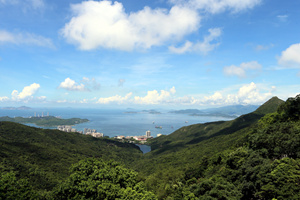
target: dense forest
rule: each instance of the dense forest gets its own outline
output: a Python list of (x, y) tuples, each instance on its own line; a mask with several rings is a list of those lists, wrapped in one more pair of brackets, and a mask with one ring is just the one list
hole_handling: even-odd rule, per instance
[(0, 199), (169, 199), (196, 199), (241, 199), (245, 200), (249, 199), (300, 199), (300, 94), (294, 98), (289, 98), (286, 102), (274, 97), (251, 113), (243, 115), (231, 121), (222, 121), (193, 125), (184, 127), (167, 136), (163, 136), (147, 141), (152, 148), (151, 152), (143, 155), (136, 145), (114, 141), (108, 138), (97, 138), (75, 133), (65, 133), (60, 131), (34, 128), (11, 122), (0, 122)]

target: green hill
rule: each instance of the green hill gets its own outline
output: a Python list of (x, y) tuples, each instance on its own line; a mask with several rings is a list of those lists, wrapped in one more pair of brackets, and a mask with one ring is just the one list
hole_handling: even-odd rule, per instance
[(68, 133), (55, 130), (43, 129), (35, 128), (11, 122), (0, 122), (0, 167), (1, 171), (13, 171), (17, 173), (17, 176), (28, 178), (30, 182), (36, 190), (44, 191), (49, 191), (56, 185), (66, 177), (68, 176), (68, 172), (71, 165), (76, 163), (80, 160), (85, 158), (92, 157), (101, 158), (105, 160), (117, 160), (126, 165), (131, 164), (134, 160), (142, 155), (142, 154), (138, 147), (132, 144), (126, 144), (103, 138), (96, 138), (76, 133)]
[(155, 138), (149, 142), (152, 149), (152, 153), (157, 154), (162, 153), (166, 151), (170, 151), (172, 152), (177, 149), (184, 148), (188, 145), (196, 144), (203, 141), (213, 138), (217, 136), (232, 134), (240, 130), (248, 127), (252, 125), (257, 122), (260, 118), (266, 114), (275, 112), (280, 104), (285, 102), (276, 97), (274, 97), (262, 105), (255, 111), (251, 113), (243, 115), (233, 120), (229, 121), (222, 121), (191, 125), (180, 129), (169, 135)]
[(265, 103), (256, 110), (255, 109), (254, 113), (259, 114), (265, 114), (263, 115), (270, 113), (276, 112), (278, 107), (283, 103), (285, 102), (277, 97), (274, 97), (272, 98)]
[(152, 148), (152, 152), (148, 153), (137, 162), (135, 169), (145, 175), (147, 178), (146, 182), (151, 189), (156, 191), (159, 198), (164, 198), (169, 195), (168, 191), (159, 189), (166, 186), (171, 182), (175, 184), (178, 179), (183, 179), (187, 170), (198, 168), (204, 160), (210, 157), (216, 157), (217, 154), (240, 145), (246, 142), (246, 136), (253, 131), (253, 127), (263, 116), (269, 112), (274, 112), (283, 101), (275, 97), (265, 103), (253, 112), (239, 117), (230, 121), (222, 121), (191, 125), (191, 126), (184, 127), (167, 136), (161, 136), (150, 141), (149, 143)]
[[(283, 200), (288, 199), (295, 200), (300, 198), (300, 95), (294, 98), (290, 98), (285, 102), (275, 97), (269, 100), (255, 111), (230, 121), (223, 121), (192, 125), (182, 128), (167, 136), (158, 137), (149, 142), (153, 148), (151, 152), (143, 155), (134, 145), (121, 143), (107, 139), (99, 139), (79, 134), (33, 128), (10, 122), (0, 122), (0, 170), (1, 174), (0, 185), (0, 200), (3, 192), (13, 199), (14, 194), (6, 191), (16, 191), (11, 188), (17, 188), (20, 199), (26, 194), (33, 199), (44, 198), (53, 199), (96, 199), (105, 194), (107, 199), (122, 198), (134, 199), (203, 200), (231, 200), (272, 199)], [(108, 159), (114, 159), (124, 164), (127, 169), (114, 162), (107, 162)], [(71, 173), (67, 170), (72, 164), (88, 157), (93, 157), (93, 159), (83, 160), (71, 167)], [(30, 185), (38, 193), (37, 197), (30, 193)], [(6, 173), (12, 171), (17, 175)]]

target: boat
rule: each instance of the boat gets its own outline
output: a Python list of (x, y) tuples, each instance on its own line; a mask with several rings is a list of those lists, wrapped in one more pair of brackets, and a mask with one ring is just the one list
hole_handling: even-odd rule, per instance
[(162, 129), (162, 126), (155, 126), (155, 128), (160, 129)]

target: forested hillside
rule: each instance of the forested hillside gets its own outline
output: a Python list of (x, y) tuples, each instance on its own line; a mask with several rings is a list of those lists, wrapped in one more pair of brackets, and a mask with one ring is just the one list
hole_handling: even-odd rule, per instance
[(40, 193), (46, 193), (52, 190), (58, 183), (66, 178), (69, 174), (69, 168), (74, 164), (81, 160), (89, 157), (100, 158), (104, 160), (108, 160), (113, 159), (125, 164), (131, 163), (142, 155), (138, 147), (133, 144), (126, 144), (107, 139), (101, 139), (77, 133), (69, 133), (56, 130), (43, 129), (35, 128), (11, 122), (0, 122), (0, 169), (2, 173), (7, 172), (14, 172), (16, 176), (28, 179), (31, 186)]
[[(97, 139), (87, 136), (50, 130), (37, 129), (8, 122), (1, 122), (0, 126), (1, 162), (1, 171), (0, 192), (2, 198), (21, 199), (132, 199), (216, 199), (263, 199), (300, 199), (300, 95), (294, 98), (290, 98), (285, 102), (275, 97), (271, 99), (255, 111), (231, 121), (224, 121), (200, 124), (184, 127), (167, 136), (157, 138), (148, 143), (154, 148), (152, 152), (142, 155), (140, 151), (130, 144), (123, 144), (107, 139)], [(119, 162), (109, 161), (110, 158)], [(74, 164), (68, 172), (70, 165)]]
[[(187, 126), (169, 135), (152, 141), (155, 150), (143, 157), (137, 169), (146, 176), (145, 182), (149, 190), (155, 191), (159, 199), (274, 199), (299, 199), (300, 187), (300, 114), (300, 96), (288, 99), (284, 104), (277, 98), (272, 98), (254, 112), (240, 117), (232, 121), (226, 122), (217, 122)], [(266, 114), (276, 110), (277, 112)]]

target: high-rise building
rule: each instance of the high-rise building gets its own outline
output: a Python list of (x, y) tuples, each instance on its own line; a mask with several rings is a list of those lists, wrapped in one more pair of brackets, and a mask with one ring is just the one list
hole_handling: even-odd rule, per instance
[(147, 132), (146, 130), (146, 135), (147, 139), (149, 137), (151, 137), (151, 131), (149, 130)]

